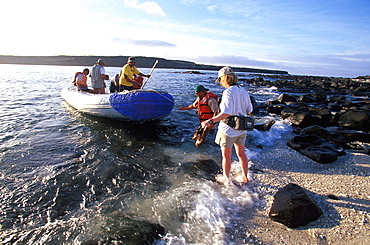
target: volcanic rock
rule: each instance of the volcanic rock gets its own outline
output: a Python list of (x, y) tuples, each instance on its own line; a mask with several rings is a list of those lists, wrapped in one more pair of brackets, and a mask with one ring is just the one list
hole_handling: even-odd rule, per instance
[(287, 145), (294, 149), (313, 160), (320, 163), (330, 163), (336, 161), (338, 157), (345, 154), (344, 149), (336, 144), (330, 143), (324, 139), (316, 135), (308, 135), (303, 134), (294, 137), (289, 141), (288, 141)]
[(339, 127), (340, 126), (346, 128), (362, 131), (366, 132), (370, 132), (370, 111), (362, 110), (350, 110), (336, 117), (337, 122)]
[(313, 198), (301, 187), (295, 184), (291, 183), (286, 186), (278, 190), (274, 197), (274, 200), (269, 213), (269, 217), (273, 220), (277, 222), (281, 223), (290, 228), (294, 228), (306, 225), (310, 222), (315, 220), (319, 218), (323, 211), (318, 206)]

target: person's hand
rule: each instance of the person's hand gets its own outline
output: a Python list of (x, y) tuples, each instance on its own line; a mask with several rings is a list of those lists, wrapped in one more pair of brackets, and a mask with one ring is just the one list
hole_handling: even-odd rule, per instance
[(201, 125), (203, 128), (207, 128), (210, 124), (208, 121), (207, 119), (207, 121), (203, 121), (201, 124)]
[(181, 107), (178, 109), (182, 110), (186, 110), (186, 107)]
[(203, 128), (211, 127), (213, 124), (213, 119), (212, 118), (208, 120), (202, 122), (201, 125)]

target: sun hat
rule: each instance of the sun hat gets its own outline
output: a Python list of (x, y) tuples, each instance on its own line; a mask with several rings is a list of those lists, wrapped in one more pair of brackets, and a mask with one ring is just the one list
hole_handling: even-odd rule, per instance
[(194, 89), (195, 92), (205, 92), (209, 90), (209, 89), (206, 88), (202, 85), (197, 85)]
[(218, 83), (221, 81), (221, 77), (225, 75), (235, 75), (233, 69), (230, 67), (225, 67), (221, 68), (218, 72), (218, 77), (215, 82)]
[(129, 57), (127, 62), (129, 63), (134, 62), (136, 62), (136, 59), (133, 57)]
[(221, 68), (218, 72), (218, 77), (220, 77), (226, 75), (235, 75), (233, 69), (230, 67), (225, 67)]

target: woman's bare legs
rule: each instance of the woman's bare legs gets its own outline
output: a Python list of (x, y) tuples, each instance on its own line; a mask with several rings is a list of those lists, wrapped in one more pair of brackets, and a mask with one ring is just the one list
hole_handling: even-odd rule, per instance
[(245, 146), (244, 145), (240, 145), (234, 144), (237, 156), (238, 156), (240, 164), (241, 164), (242, 173), (243, 179), (243, 183), (248, 183), (248, 176), (247, 178), (248, 170), (248, 158), (244, 150)]
[(217, 180), (220, 182), (224, 184), (227, 184), (229, 181), (230, 176), (231, 164), (232, 148), (228, 148), (222, 147), (221, 146), (222, 158), (223, 176), (221, 180)]
[[(230, 178), (230, 174), (232, 159), (231, 161), (232, 153), (232, 148), (229, 148), (221, 147), (222, 156), (223, 178), (218, 180), (218, 181), (224, 184), (228, 183)], [(243, 183), (248, 183), (248, 176), (247, 178), (248, 170), (248, 159), (246, 155), (244, 150), (245, 146), (244, 145), (240, 145), (234, 144), (235, 149), (241, 166), (242, 171)]]

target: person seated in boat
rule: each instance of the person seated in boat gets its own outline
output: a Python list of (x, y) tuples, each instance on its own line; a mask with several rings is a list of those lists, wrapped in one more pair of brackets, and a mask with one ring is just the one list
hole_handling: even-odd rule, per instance
[(106, 85), (104, 80), (109, 80), (109, 76), (105, 74), (105, 70), (104, 66), (105, 64), (103, 60), (102, 59), (98, 59), (96, 63), (92, 68), (91, 77), (91, 84), (93, 88), (93, 93), (100, 94), (105, 94), (105, 91)]
[[(201, 85), (197, 85), (194, 89), (195, 93), (197, 97), (193, 104), (186, 107), (180, 107), (179, 110), (183, 110), (198, 109), (198, 116), (201, 123), (217, 115), (219, 111), (218, 100), (217, 96), (211, 92), (207, 91), (210, 90)], [(193, 135), (192, 140), (196, 140), (195, 145), (197, 147), (202, 144), (205, 140), (207, 135), (214, 132), (215, 125), (210, 125), (209, 127), (205, 128), (200, 125), (196, 130)]]
[[(120, 74), (122, 72), (118, 73), (111, 79), (110, 88), (110, 92), (112, 93), (116, 92), (120, 92), (120, 88), (119, 90), (120, 84), (119, 86)], [(133, 85), (133, 89), (140, 89), (143, 83), (143, 77), (139, 75), (134, 75), (134, 77), (133, 81), (137, 82), (134, 84)]]
[(83, 74), (83, 72), (79, 72), (81, 71), (75, 73), (74, 78), (72, 82), (73, 87), (74, 86), (77, 86), (77, 79), (78, 75)]
[(89, 92), (89, 90), (87, 84), (87, 77), (89, 73), (89, 69), (87, 68), (86, 68), (82, 71), (84, 72), (78, 72), (75, 74), (74, 83), (78, 90), (80, 91), (84, 91)]
[(121, 72), (119, 73), (118, 73), (111, 79), (110, 84), (110, 88), (109, 88), (111, 93), (118, 92), (119, 92), (119, 84), (120, 76)]
[(138, 75), (149, 78), (151, 76), (149, 75), (145, 75), (142, 73), (135, 67), (136, 61), (134, 57), (129, 57), (127, 62), (128, 63), (123, 66), (121, 73), (119, 87), (119, 91), (128, 90), (138, 89), (142, 87), (141, 86), (134, 78), (136, 73), (137, 76)]

